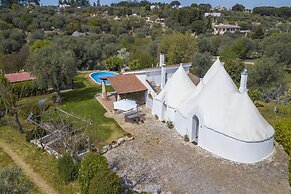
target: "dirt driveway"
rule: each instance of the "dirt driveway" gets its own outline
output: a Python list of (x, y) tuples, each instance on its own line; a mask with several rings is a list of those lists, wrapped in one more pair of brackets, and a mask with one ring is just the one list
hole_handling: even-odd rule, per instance
[[(157, 121), (152, 115), (148, 113), (144, 124), (132, 124), (124, 123), (122, 115), (115, 115), (114, 117), (121, 126), (128, 132), (135, 136), (135, 140), (126, 143), (117, 148), (111, 150), (104, 155), (109, 159), (111, 167), (121, 176), (126, 175), (138, 191), (156, 192), (160, 190), (166, 193), (178, 193), (176, 194), (189, 193), (263, 193), (286, 194), (290, 193), (290, 188), (288, 182), (288, 157), (281, 146), (276, 145), (275, 151), (272, 156), (262, 162), (247, 165), (235, 163), (218, 157), (193, 144), (185, 142), (182, 137), (178, 136), (174, 129), (167, 128), (166, 124)], [(112, 116), (111, 112), (106, 115)]]

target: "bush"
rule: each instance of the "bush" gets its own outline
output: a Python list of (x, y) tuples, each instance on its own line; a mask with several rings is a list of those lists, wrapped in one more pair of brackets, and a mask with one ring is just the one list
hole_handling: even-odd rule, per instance
[(103, 156), (95, 153), (91, 153), (85, 157), (81, 162), (78, 179), (80, 185), (81, 191), (81, 193), (86, 194), (90, 193), (89, 192), (90, 183), (93, 178), (99, 174), (105, 171), (108, 171), (108, 164), (107, 159)]
[[(290, 158), (291, 154), (291, 120), (289, 119), (285, 119), (277, 122), (275, 126), (275, 139), (278, 143), (282, 144), (285, 150), (289, 155)], [(291, 186), (291, 161), (289, 158), (289, 183)]]
[(121, 188), (122, 190), (120, 178), (113, 172), (108, 170), (98, 174), (90, 181), (89, 192), (91, 194), (91, 193), (98, 194), (117, 194), (121, 193)]
[(184, 141), (189, 142), (190, 140), (188, 135), (186, 133), (184, 136)]
[(6, 169), (1, 169), (0, 174), (0, 193), (20, 193), (22, 194), (29, 193), (33, 186), (31, 182), (25, 178), (20, 168), (8, 168)]
[(171, 121), (167, 121), (167, 127), (170, 129), (172, 129), (174, 126), (172, 122)]
[(291, 156), (291, 124), (291, 120), (289, 119), (285, 119), (277, 122), (275, 126), (275, 139), (278, 143), (282, 144), (286, 152)]
[(58, 174), (63, 181), (67, 182), (71, 181), (76, 180), (78, 174), (79, 166), (79, 165), (74, 163), (73, 159), (67, 154), (66, 154), (62, 156), (62, 157), (58, 159), (57, 164)]
[(38, 139), (45, 136), (47, 134), (45, 130), (39, 127), (37, 128), (27, 132), (26, 137), (26, 141), (29, 142), (32, 140), (37, 139)]

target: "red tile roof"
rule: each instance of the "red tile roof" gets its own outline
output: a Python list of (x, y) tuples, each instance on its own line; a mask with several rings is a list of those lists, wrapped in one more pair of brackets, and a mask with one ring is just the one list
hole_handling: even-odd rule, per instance
[(29, 72), (20, 72), (22, 73), (17, 73), (5, 74), (6, 79), (10, 82), (13, 83), (26, 81), (33, 80), (36, 78)]
[(126, 74), (128, 75), (120, 75), (112, 77), (109, 77), (107, 78), (111, 85), (118, 94), (134, 93), (135, 92), (146, 91), (147, 89), (144, 85), (135, 75), (131, 74)]

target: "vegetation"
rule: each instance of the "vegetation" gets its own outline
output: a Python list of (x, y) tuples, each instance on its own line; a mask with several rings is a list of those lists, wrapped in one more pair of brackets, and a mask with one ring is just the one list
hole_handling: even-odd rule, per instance
[(78, 175), (79, 165), (77, 161), (75, 163), (73, 160), (68, 154), (64, 154), (61, 158), (58, 159), (57, 163), (58, 173), (60, 177), (64, 182), (68, 182), (71, 181), (76, 180)]
[(82, 194), (92, 193), (96, 193), (100, 194), (105, 193), (110, 193), (117, 194), (121, 192), (121, 183), (119, 178), (115, 173), (110, 171), (108, 167), (107, 159), (103, 156), (93, 153), (91, 153), (88, 155), (82, 160), (79, 173), (79, 181), (81, 189)]
[(0, 193), (29, 193), (29, 192), (32, 188), (32, 183), (23, 177), (21, 170), (18, 168), (8, 168), (6, 169), (2, 169), (0, 172)]
[[(123, 68), (133, 70), (156, 66), (160, 51), (165, 54), (167, 65), (193, 61), (193, 67), (191, 72), (202, 78), (216, 56), (220, 56), (228, 72), (238, 86), (242, 69), (247, 67), (249, 71), (249, 95), (261, 105), (260, 110), (276, 130), (275, 139), (284, 146), (286, 152), (290, 154), (290, 119), (285, 115), (290, 115), (291, 88), (290, 81), (282, 69), (291, 68), (291, 38), (290, 7), (255, 7), (252, 13), (241, 4), (234, 5), (231, 10), (213, 10), (222, 13), (221, 17), (216, 18), (212, 16), (204, 17), (204, 13), (209, 12), (213, 7), (209, 4), (199, 4), (194, 3), (190, 6), (179, 8), (180, 2), (175, 0), (170, 3), (151, 3), (147, 1), (124, 1), (107, 6), (101, 6), (98, 0), (92, 7), (88, 0), (76, 0), (59, 1), (60, 5), (70, 5), (70, 7), (62, 8), (50, 6), (44, 7), (39, 7), (39, 0), (0, 0), (0, 73), (12, 73), (22, 71), (30, 71), (36, 76), (38, 80), (10, 85), (1, 75), (0, 92), (0, 115), (1, 123), (0, 137), (12, 146), (14, 151), (18, 154), (61, 193), (79, 193), (78, 183), (75, 181), (77, 164), (67, 156), (57, 160), (44, 153), (25, 141), (24, 135), (17, 134), (14, 129), (8, 126), (12, 117), (20, 133), (25, 132), (27, 141), (46, 134), (38, 129), (30, 130), (34, 127), (25, 121), (28, 113), (36, 111), (35, 106), (38, 100), (46, 98), (49, 104), (56, 102), (55, 106), (79, 116), (91, 122), (91, 126), (87, 129), (86, 134), (99, 146), (109, 143), (125, 134), (114, 120), (104, 116), (105, 110), (94, 98), (95, 93), (101, 92), (101, 88), (92, 84), (82, 75), (78, 75), (76, 71), (108, 69), (114, 71), (119, 71)], [(104, 170), (92, 164), (93, 170), (98, 174), (93, 176), (89, 170), (90, 162), (84, 164), (80, 171), (83, 177), (79, 179), (83, 193), (119, 193), (121, 188), (118, 177), (113, 173), (109, 171), (107, 162), (98, 156), (91, 157), (99, 157), (98, 161)], [(221, 35), (213, 35), (212, 23), (238, 24), (243, 31)], [(47, 94), (48, 88), (52, 88), (56, 93)], [(9, 158), (3, 157), (3, 163), (9, 162)], [(151, 9), (151, 5), (156, 5), (156, 9)], [(73, 90), (62, 92), (69, 88)], [(252, 61), (254, 65), (247, 63)], [(184, 138), (189, 141), (189, 137)]]

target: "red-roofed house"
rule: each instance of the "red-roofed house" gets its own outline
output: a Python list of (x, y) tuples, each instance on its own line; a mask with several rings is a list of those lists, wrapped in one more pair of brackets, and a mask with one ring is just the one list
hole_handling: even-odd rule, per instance
[(6, 79), (11, 83), (15, 83), (20, 82), (28, 81), (36, 79), (30, 72), (20, 72), (22, 73), (17, 73), (5, 74)]

